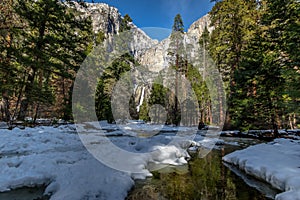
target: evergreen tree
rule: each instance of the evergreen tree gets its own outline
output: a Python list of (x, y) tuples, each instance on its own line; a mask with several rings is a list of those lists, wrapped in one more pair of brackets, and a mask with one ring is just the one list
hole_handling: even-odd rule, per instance
[(223, 77), (227, 90), (227, 95), (228, 109), (227, 111), (224, 129), (230, 129), (237, 124), (238, 117), (236, 117), (236, 110), (237, 102), (235, 101), (238, 89), (237, 86), (236, 73), (240, 68), (242, 57), (242, 53), (253, 36), (253, 21), (255, 21), (255, 13), (257, 6), (257, 2), (254, 0), (249, 1), (241, 0), (226, 0), (222, 1), (217, 1), (210, 13), (212, 25), (215, 27), (211, 35), (210, 54), (215, 61)]
[(146, 122), (150, 121), (149, 112), (149, 106), (147, 101), (145, 100), (144, 100), (140, 108), (139, 116), (139, 120), (140, 119)]
[[(207, 26), (205, 26), (204, 30), (199, 40), (200, 47), (202, 48), (202, 51), (200, 52), (202, 61), (202, 65), (203, 69), (202, 77), (196, 79), (200, 81), (196, 83), (193, 82), (195, 76), (196, 78), (197, 76), (198, 72), (194, 72), (188, 77), (193, 77), (191, 81), (192, 81), (193, 88), (196, 93), (199, 105), (200, 105), (200, 115), (201, 113), (200, 120), (202, 122), (209, 123), (213, 123), (211, 106), (211, 98), (209, 94), (213, 91), (209, 92), (205, 82), (209, 81), (208, 77), (211, 65), (210, 67), (209, 54), (210, 34), (208, 30)], [(192, 71), (194, 71), (194, 68), (192, 68)]]
[(127, 14), (122, 18), (120, 26), (120, 28), (119, 32), (123, 32), (128, 31), (131, 29), (129, 25), (130, 21), (131, 23), (132, 21), (131, 17)]
[[(110, 123), (114, 121), (114, 119), (112, 111), (112, 95), (113, 89), (118, 80), (120, 80), (124, 73), (129, 71), (131, 69), (131, 65), (132, 65), (136, 64), (135, 63), (134, 57), (127, 53), (123, 55), (122, 55), (114, 60), (110, 66), (106, 67), (101, 78), (98, 83), (95, 100), (96, 108), (96, 113), (99, 120), (106, 120)], [(130, 112), (133, 118), (137, 119), (138, 117), (136, 111), (132, 110), (136, 108), (134, 101), (134, 100), (130, 99), (129, 106)]]
[(11, 51), (13, 47), (17, 44), (14, 39), (14, 33), (16, 29), (21, 27), (21, 23), (13, 9), (14, 3), (12, 0), (4, 0), (0, 2), (0, 13), (1, 11), (0, 20), (0, 79), (0, 87), (1, 103), (0, 101), (1, 107), (1, 115), (6, 117), (0, 120), (6, 121), (10, 121), (11, 116), (9, 108), (10, 107), (9, 96), (14, 92), (14, 88), (17, 88), (18, 85), (16, 80), (18, 79), (18, 68), (15, 63), (11, 55)]
[(85, 57), (85, 49), (90, 40), (91, 24), (87, 19), (80, 17), (80, 13), (76, 13), (73, 9), (68, 8), (65, 4), (55, 0), (41, 0), (32, 2), (28, 0), (18, 0), (15, 9), (17, 14), (26, 21), (26, 26), (18, 32), (18, 38), (23, 39), (20, 48), (14, 50), (14, 55), (19, 63), (26, 69), (27, 74), (26, 81), (23, 92), (23, 97), (18, 118), (23, 120), (27, 114), (29, 106), (36, 102), (35, 111), (37, 114), (40, 103), (52, 103), (53, 99), (53, 92), (49, 86), (49, 82), (53, 74), (68, 78), (74, 78), (70, 71), (76, 72)]
[(173, 32), (177, 32), (184, 33), (184, 28), (183, 21), (180, 14), (177, 14), (174, 19), (174, 23), (172, 29)]
[[(299, 92), (294, 92), (299, 90), (299, 86), (296, 86), (290, 82), (291, 80), (295, 81), (299, 80), (299, 72), (295, 69), (299, 67), (299, 57), (291, 47), (296, 49), (298, 44), (294, 44), (295, 39), (299, 39), (299, 34), (295, 34), (295, 30), (299, 30), (299, 19), (300, 15), (299, 10), (299, 1), (291, 0), (280, 1), (276, 0), (272, 1), (267, 0), (265, 11), (263, 14), (261, 22), (263, 26), (263, 36), (264, 36), (262, 45), (264, 52), (262, 63), (263, 74), (268, 78), (263, 82), (264, 90), (264, 95), (266, 96), (269, 114), (268, 118), (268, 122), (275, 131), (275, 135), (282, 122), (282, 117), (287, 114), (285, 104), (287, 102), (287, 107), (297, 108), (298, 106), (292, 106), (293, 102), (299, 105)], [(288, 112), (293, 112), (289, 108)], [(288, 101), (290, 96), (290, 101)]]
[(293, 84), (299, 82), (299, 56), (295, 51), (300, 44), (293, 42), (299, 40), (299, 30), (299, 2), (295, 0), (277, 1), (266, 0), (262, 1), (236, 1), (226, 0), (224, 1), (217, 1), (211, 12), (212, 22), (215, 28), (212, 34), (210, 45), (210, 52), (222, 73), (228, 89), (228, 103), (229, 109), (227, 115), (226, 128), (233, 127), (243, 129), (252, 129), (271, 128), (275, 130), (275, 137), (278, 133), (277, 129), (288, 125), (293, 128), (297, 122), (296, 117), (299, 112), (299, 84)]
[[(137, 110), (137, 106), (135, 100), (135, 98), (132, 94), (129, 100), (129, 112), (130, 118), (134, 120), (138, 120), (139, 118), (139, 112)], [(128, 83), (130, 84), (129, 81)], [(129, 92), (128, 90), (127, 92)]]
[[(299, 74), (293, 68), (295, 65), (295, 61), (287, 50), (285, 45), (289, 39), (285, 34), (289, 35), (290, 31), (286, 27), (295, 26), (292, 15), (286, 13), (292, 13), (289, 9), (292, 2), (274, 1), (263, 1), (259, 10), (259, 15), (256, 21), (260, 22), (256, 27), (254, 37), (248, 45), (242, 56), (243, 56), (241, 67), (236, 73), (239, 91), (236, 98), (239, 105), (235, 107), (238, 114), (239, 124), (243, 129), (253, 129), (270, 128), (274, 130), (276, 136), (279, 128), (287, 127), (288, 121), (295, 121), (290, 119), (295, 117), (297, 110), (297, 100), (299, 97), (295, 91), (297, 91), (292, 82), (299, 80)], [(249, 114), (245, 115), (246, 111)]]
[(179, 125), (180, 119), (180, 114), (178, 98), (179, 80), (179, 76), (181, 76), (180, 72), (184, 72), (185, 68), (186, 61), (184, 60), (185, 56), (184, 43), (183, 39), (184, 35), (184, 27), (182, 19), (180, 14), (177, 14), (174, 19), (174, 23), (172, 28), (172, 32), (170, 38), (170, 42), (168, 52), (169, 57), (170, 55), (171, 61), (171, 65), (175, 70), (175, 92), (174, 94), (170, 92), (169, 95), (173, 97), (173, 101), (171, 97), (168, 105), (169, 109), (169, 115), (171, 118), (171, 123), (176, 124), (174, 125)]
[[(168, 108), (169, 104), (168, 98), (170, 98), (171, 97), (167, 95), (168, 93), (166, 92), (168, 92), (166, 88), (164, 88), (162, 80), (158, 79), (152, 86), (151, 94), (148, 102), (149, 106), (158, 105), (160, 105), (165, 108)], [(153, 114), (151, 121), (155, 123), (160, 123), (160, 118), (161, 110), (157, 108), (160, 108), (158, 107), (154, 107), (158, 109), (156, 110), (152, 110)], [(172, 118), (173, 120), (174, 114), (169, 112), (167, 118), (167, 122), (165, 123), (173, 123)]]

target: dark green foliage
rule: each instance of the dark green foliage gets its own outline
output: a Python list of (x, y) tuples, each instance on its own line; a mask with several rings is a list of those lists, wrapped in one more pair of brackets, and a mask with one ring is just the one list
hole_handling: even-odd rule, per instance
[(139, 118), (139, 113), (137, 111), (137, 106), (135, 102), (135, 97), (132, 95), (129, 101), (129, 112), (131, 119), (136, 120), (140, 119)]
[(296, 116), (299, 116), (299, 84), (293, 84), (299, 82), (299, 56), (296, 52), (299, 47), (299, 28), (299, 1), (293, 0), (287, 0), (283, 1), (275, 0), (270, 0), (260, 1), (258, 6), (257, 1), (238, 1), (227, 0), (223, 1), (217, 1), (211, 12), (212, 24), (216, 27), (212, 33), (210, 45), (210, 53), (216, 62), (220, 70), (227, 85), (229, 109), (227, 115), (226, 128), (253, 129), (269, 128), (274, 129), (276, 134), (278, 128), (284, 128), (286, 127), (295, 128), (297, 123)]
[[(134, 64), (135, 62), (134, 58), (129, 54), (126, 54), (122, 55), (113, 61), (111, 65), (106, 68), (105, 69), (103, 74), (101, 78), (98, 83), (95, 99), (96, 113), (99, 120), (108, 120), (110, 123), (114, 121), (113, 113), (112, 112), (111, 97), (113, 90), (114, 87), (118, 80), (120, 80), (120, 79), (123, 74), (131, 69), (131, 64)], [(136, 108), (133, 98), (131, 98), (129, 104), (129, 111), (133, 119), (138, 119)]]
[[(64, 103), (65, 107), (60, 104), (61, 110), (55, 110), (63, 114), (57, 117), (69, 118), (72, 116), (66, 114), (70, 108), (70, 92), (71, 82), (74, 76), (85, 56), (85, 49), (90, 40), (91, 26), (90, 21), (78, 16), (82, 14), (76, 12), (72, 9), (65, 6), (61, 1), (55, 0), (24, 1), (18, 0), (16, 1), (6, 0), (0, 4), (0, 9), (6, 13), (1, 19), (0, 36), (1, 49), (0, 62), (1, 91), (8, 92), (9, 98), (14, 99), (15, 103), (12, 109), (13, 117), (17, 117), (22, 120), (30, 114), (34, 118), (38, 117), (39, 110), (42, 106), (47, 107), (54, 104), (58, 101)], [(61, 92), (58, 91), (58, 87)]]
[(177, 14), (174, 19), (174, 23), (172, 28), (172, 32), (170, 38), (170, 42), (168, 52), (169, 57), (170, 55), (171, 61), (170, 65), (174, 70), (175, 68), (175, 91), (174, 95), (171, 91), (167, 92), (169, 97), (167, 106), (168, 116), (168, 123), (179, 125), (180, 119), (180, 107), (178, 99), (179, 80), (181, 73), (185, 71), (186, 67), (185, 67), (187, 62), (185, 58), (186, 53), (185, 50), (183, 42), (184, 31), (184, 27), (182, 19), (180, 14)]
[(149, 107), (148, 102), (144, 100), (140, 108), (139, 116), (139, 120), (140, 119), (146, 122), (150, 121), (149, 112)]
[[(207, 113), (207, 110), (210, 105), (210, 92), (209, 92), (205, 82), (204, 81), (202, 76), (196, 68), (190, 64), (188, 66), (188, 71), (186, 75), (187, 78), (191, 84), (193, 90), (197, 98), (201, 116), (200, 117), (201, 119), (199, 120), (208, 124), (211, 123), (208, 119), (210, 114), (211, 113)], [(198, 109), (194, 108), (194, 112), (195, 111)]]
[(71, 72), (76, 72), (85, 57), (84, 51), (86, 46), (90, 40), (89, 36), (91, 32), (91, 27), (90, 22), (85, 19), (79, 19), (74, 16), (79, 15), (56, 0), (42, 0), (33, 2), (20, 0), (15, 3), (15, 12), (24, 22), (24, 28), (16, 30), (15, 37), (20, 44), (12, 50), (12, 56), (15, 57), (25, 75), (23, 80), (28, 80), (24, 83), (24, 90), (19, 92), (23, 97), (18, 118), (23, 120), (27, 114), (29, 106), (36, 104), (36, 114), (40, 104), (52, 104), (54, 100), (53, 89), (48, 86), (53, 76), (59, 76), (68, 79), (74, 78)]
[(152, 116), (153, 114), (151, 121), (155, 123), (160, 123), (160, 115), (162, 114), (159, 106), (160, 106), (166, 109), (167, 113), (167, 118), (165, 123), (168, 124), (175, 124), (175, 118), (177, 114), (178, 113), (173, 113), (174, 109), (170, 103), (173, 99), (171, 94), (170, 96), (170, 91), (166, 89), (163, 85), (162, 79), (158, 78), (154, 84), (152, 86), (151, 94), (149, 99), (148, 101), (149, 107), (150, 107), (154, 106), (152, 112)]
[[(300, 8), (298, 0), (225, 0), (221, 1), (215, 0), (215, 5), (210, 12), (211, 20), (214, 29), (210, 35), (207, 26), (199, 40), (202, 51), (199, 56), (203, 62), (203, 73), (199, 73), (196, 67), (187, 62), (187, 47), (183, 44), (184, 32), (184, 26), (180, 14), (175, 16), (168, 53), (170, 60), (170, 68), (174, 70), (175, 88), (174, 93), (165, 88), (161, 76), (152, 86), (152, 91), (149, 97), (145, 100), (137, 113), (134, 97), (129, 98), (129, 111), (131, 118), (149, 121), (149, 109), (157, 103), (167, 110), (167, 123), (179, 125), (182, 113), (193, 110), (193, 102), (182, 102), (179, 106), (178, 94), (183, 91), (181, 80), (185, 77), (190, 83), (199, 103), (200, 118), (202, 122), (221, 124), (224, 113), (217, 113), (217, 120), (213, 122), (213, 105), (222, 108), (223, 104), (216, 98), (220, 85), (216, 85), (214, 90), (208, 86), (218, 82), (211, 76), (212, 63), (208, 58), (208, 54), (212, 57), (221, 73), (226, 86), (228, 106), (225, 128), (249, 129), (278, 128), (299, 128), (300, 98), (300, 56), (299, 52), (300, 36)], [(93, 33), (90, 20), (81, 17), (81, 13), (76, 12), (71, 8), (65, 6), (63, 2), (75, 3), (71, 1), (47, 0), (32, 1), (28, 0), (2, 0), (0, 5), (0, 89), (3, 99), (8, 102), (13, 98), (14, 108), (10, 108), (12, 117), (17, 117), (22, 120), (29, 115), (36, 118), (42, 106), (49, 107), (49, 111), (65, 119), (70, 119), (72, 112), (71, 106), (72, 86), (75, 75), (85, 57), (92, 51), (94, 47), (104, 42), (105, 36), (104, 32)], [(96, 101), (96, 109), (98, 118), (113, 121), (111, 102), (113, 87), (132, 66), (136, 63), (130, 54), (124, 54), (112, 62), (105, 70), (97, 86)], [(132, 19), (126, 14), (121, 20), (119, 32), (125, 32), (130, 30)], [(127, 49), (128, 34), (124, 34), (117, 42), (121, 48)], [(84, 116), (90, 114), (79, 104), (74, 108), (81, 110)], [(84, 1), (79, 0), (80, 5), (85, 6)], [(128, 77), (123, 77), (125, 81), (130, 82)], [(54, 106), (60, 104), (59, 109)]]
[(208, 30), (207, 26), (205, 26), (204, 30), (200, 38), (199, 42), (201, 46), (204, 50), (207, 50), (208, 49), (208, 45), (210, 41), (210, 34)]
[(285, 125), (282, 122), (285, 116), (291, 115), (291, 113), (299, 113), (299, 93), (299, 86), (292, 84), (291, 80), (295, 81), (299, 80), (300, 75), (298, 70), (299, 66), (299, 57), (290, 47), (299, 49), (299, 45), (297, 39), (299, 40), (299, 31), (297, 35), (294, 30), (299, 30), (299, 20), (300, 14), (299, 9), (300, 1), (293, 0), (277, 1), (279, 0), (269, 1), (266, 1), (266, 9), (263, 13), (261, 22), (263, 29), (262, 47), (264, 51), (264, 55), (262, 59), (262, 73), (269, 78), (260, 78), (265, 87), (264, 94), (267, 99), (268, 108), (270, 115), (268, 116), (269, 122), (273, 128), (281, 127)]
[(14, 1), (10, 0), (4, 0), (0, 2), (0, 14), (1, 12), (0, 19), (0, 94), (6, 93), (2, 97), (6, 96), (8, 98), (13, 95), (14, 91), (19, 89), (19, 85), (24, 81), (24, 74), (20, 74), (24, 71), (20, 65), (16, 63), (16, 59), (12, 55), (13, 49), (17, 47), (19, 42), (15, 38), (15, 33), (17, 29), (22, 28), (23, 25), (22, 22), (14, 11)]
[(120, 26), (120, 28), (119, 32), (123, 32), (128, 31), (131, 29), (129, 25), (130, 21), (131, 23), (132, 21), (131, 17), (127, 14), (122, 18)]
[[(209, 48), (211, 41), (211, 37), (209, 32), (207, 26), (205, 26), (204, 30), (199, 40), (199, 42), (201, 49), (200, 53), (201, 55), (203, 69), (203, 73), (200, 75), (198, 71), (194, 67), (190, 66), (189, 75), (188, 76), (192, 84), (194, 90), (197, 96), (198, 101), (200, 108), (200, 121), (210, 125), (214, 123), (219, 125), (222, 120), (220, 119), (223, 118), (223, 113), (221, 112), (217, 115), (213, 116), (212, 109), (212, 103), (218, 106), (218, 109), (223, 109), (221, 104), (215, 98), (219, 97), (217, 90), (213, 90), (212, 88), (208, 89), (207, 84), (213, 85), (214, 89), (220, 81), (218, 80), (212, 80), (216, 78), (212, 73), (214, 67), (214, 63), (211, 61), (209, 53)], [(213, 103), (212, 100), (212, 99), (215, 99)]]
[(167, 99), (166, 97), (167, 93), (167, 89), (165, 88), (164, 87), (162, 83), (154, 83), (152, 87), (151, 93), (149, 101), (149, 105), (153, 105), (158, 104), (164, 106), (162, 107), (166, 107), (167, 105)]
[(239, 1), (233, 0), (226, 0), (224, 1), (217, 1), (211, 12), (210, 12), (212, 24), (216, 28), (212, 31), (210, 46), (210, 54), (215, 61), (220, 71), (227, 86), (227, 97), (228, 109), (225, 124), (225, 129), (234, 128), (234, 116), (236, 112), (235, 109), (235, 96), (237, 92), (236, 84), (235, 73), (239, 69), (242, 58), (242, 54), (248, 42), (250, 41), (253, 34), (253, 27), (256, 15), (255, 12), (257, 6), (255, 0), (248, 1), (240, 0)]
[(105, 34), (101, 31), (97, 33), (95, 37), (95, 43), (96, 45), (100, 45), (102, 42), (103, 44), (103, 42), (105, 39)]
[(174, 19), (174, 23), (172, 29), (173, 32), (179, 32), (183, 33), (184, 32), (184, 28), (183, 21), (180, 14), (177, 14)]

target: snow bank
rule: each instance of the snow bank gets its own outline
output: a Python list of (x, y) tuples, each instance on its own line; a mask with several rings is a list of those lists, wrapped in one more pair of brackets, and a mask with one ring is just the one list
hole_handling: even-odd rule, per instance
[(274, 141), (274, 142), (252, 146), (246, 149), (234, 152), (224, 157), (223, 161), (230, 163), (237, 166), (242, 170), (249, 174), (265, 181), (269, 183), (274, 187), (284, 192), (276, 196), (276, 200), (300, 200), (300, 141), (282, 139), (278, 139)]
[[(79, 127), (85, 132), (89, 147), (94, 148), (105, 147), (107, 140), (106, 136), (110, 136), (108, 139), (121, 149), (140, 155), (137, 159), (125, 163), (126, 158), (120, 157), (117, 152), (111, 152), (107, 148), (107, 153), (116, 161), (123, 165), (128, 164), (128, 168), (134, 168), (136, 173), (131, 173), (121, 172), (110, 168), (100, 162), (91, 155), (86, 149), (75, 130), (75, 125), (64, 125), (57, 127), (48, 127), (42, 126), (34, 128), (26, 128), (23, 130), (16, 128), (10, 131), (4, 129), (0, 130), (0, 192), (8, 191), (12, 189), (28, 186), (47, 185), (45, 194), (50, 194), (52, 200), (61, 199), (124, 199), (134, 183), (134, 178), (144, 178), (152, 174), (146, 169), (148, 162), (177, 165), (186, 164), (189, 157), (188, 153), (183, 148), (184, 145), (176, 141), (168, 145), (174, 138), (168, 134), (164, 135), (156, 135), (152, 137), (133, 137), (125, 134), (115, 125), (102, 124), (105, 129), (100, 130), (93, 128), (93, 122)], [(151, 131), (150, 125), (136, 123), (124, 125), (135, 130), (141, 130), (145, 129)], [(179, 129), (172, 127), (165, 127), (164, 129), (170, 132)], [(187, 131), (191, 128), (180, 128), (182, 130)], [(143, 154), (143, 152), (152, 152), (149, 154)], [(159, 127), (153, 126), (154, 129)]]
[(153, 148), (152, 156), (151, 161), (160, 164), (165, 164), (178, 165), (187, 164), (187, 161), (190, 157), (188, 153), (184, 150), (172, 145), (173, 146), (157, 146)]
[(123, 199), (134, 183), (131, 177), (127, 174), (109, 168), (102, 164), (88, 153), (82, 144), (78, 136), (74, 131), (73, 126), (62, 126), (57, 128), (47, 127), (27, 128), (23, 130), (16, 128), (11, 131), (5, 130), (0, 130), (0, 165), (1, 169), (0, 174), (0, 191), (2, 192), (21, 187), (27, 186), (48, 185), (44, 194), (52, 194), (51, 199)]

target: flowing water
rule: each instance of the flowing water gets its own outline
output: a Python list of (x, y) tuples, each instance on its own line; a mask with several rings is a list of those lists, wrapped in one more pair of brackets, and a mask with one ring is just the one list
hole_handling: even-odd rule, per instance
[[(259, 200), (274, 199), (275, 195), (280, 192), (272, 188), (267, 184), (250, 177), (246, 175), (242, 172), (235, 168), (222, 162), (222, 156), (223, 156), (235, 150), (242, 148), (241, 146), (237, 147), (237, 146), (226, 145), (210, 152), (205, 158), (200, 158), (197, 153), (193, 154), (191, 160), (188, 165), (177, 167), (167, 166), (167, 167), (157, 171), (153, 171), (153, 177), (146, 180), (138, 181), (134, 189), (130, 193), (127, 198), (127, 200), (137, 200), (141, 199), (154, 200), (163, 200), (167, 199), (174, 200), (252, 200)], [(240, 145), (248, 146), (258, 141), (250, 140), (239, 140)]]

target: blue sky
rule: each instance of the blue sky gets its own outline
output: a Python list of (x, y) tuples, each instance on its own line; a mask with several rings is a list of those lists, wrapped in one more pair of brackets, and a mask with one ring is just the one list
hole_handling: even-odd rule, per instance
[[(209, 0), (95, 0), (95, 2), (103, 2), (118, 8), (122, 15), (129, 14), (133, 20), (134, 24), (141, 28), (147, 27), (149, 28), (142, 29), (153, 37), (163, 37), (159, 35), (168, 34), (172, 27), (175, 15), (179, 13), (182, 17), (186, 31), (192, 23), (210, 11), (213, 5)], [(155, 27), (157, 29), (152, 29), (148, 27)], [(160, 34), (156, 32), (161, 32)]]

